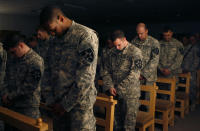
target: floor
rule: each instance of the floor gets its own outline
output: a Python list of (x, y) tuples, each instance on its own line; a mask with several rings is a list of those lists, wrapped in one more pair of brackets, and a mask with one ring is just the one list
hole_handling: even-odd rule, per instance
[[(198, 106), (195, 111), (191, 112), (187, 115), (186, 115), (184, 119), (179, 118), (181, 117), (176, 116), (175, 122), (175, 126), (173, 127), (169, 127), (169, 131), (200, 131), (200, 106)], [(156, 127), (156, 131), (162, 131), (162, 129), (158, 127)]]

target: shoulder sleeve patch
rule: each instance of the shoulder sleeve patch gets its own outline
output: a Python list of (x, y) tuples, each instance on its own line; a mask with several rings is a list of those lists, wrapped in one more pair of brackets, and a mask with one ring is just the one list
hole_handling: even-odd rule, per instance
[(83, 65), (92, 63), (94, 59), (94, 53), (93, 49), (89, 48), (80, 52), (79, 53), (80, 59), (80, 63), (83, 64)]
[(179, 52), (181, 53), (182, 56), (184, 54), (184, 50), (181, 46), (181, 48), (179, 48)]
[(138, 59), (134, 61), (135, 67), (138, 69), (142, 69), (143, 66), (142, 61), (141, 59)]
[(156, 54), (157, 56), (159, 53), (159, 49), (157, 47), (152, 49), (152, 53)]

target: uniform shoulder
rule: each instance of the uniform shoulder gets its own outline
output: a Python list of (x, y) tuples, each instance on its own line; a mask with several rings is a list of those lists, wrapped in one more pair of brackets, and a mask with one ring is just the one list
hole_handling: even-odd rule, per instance
[(133, 56), (136, 55), (141, 55), (142, 53), (141, 49), (140, 49), (134, 45), (129, 43), (129, 51)]
[(29, 64), (33, 67), (40, 69), (44, 70), (43, 69), (44, 67), (44, 62), (42, 57), (34, 51), (32, 49), (29, 56), (29, 60), (26, 61), (28, 61), (28, 65)]
[(181, 42), (178, 40), (174, 38), (172, 38), (172, 42), (176, 43), (178, 46), (183, 46), (182, 42)]
[(73, 27), (73, 32), (77, 35), (79, 35), (79, 37), (84, 36), (96, 36), (97, 38), (97, 32), (94, 30), (81, 24), (74, 22), (73, 21), (72, 29)]
[(148, 39), (154, 44), (152, 45), (158, 46), (159, 45), (159, 41), (155, 38), (151, 36), (148, 36)]

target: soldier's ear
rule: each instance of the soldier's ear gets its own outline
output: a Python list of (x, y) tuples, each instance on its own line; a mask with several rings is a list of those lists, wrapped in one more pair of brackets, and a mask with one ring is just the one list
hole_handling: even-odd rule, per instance
[(18, 46), (19, 48), (23, 48), (24, 47), (24, 43), (23, 42), (19, 42)]
[(146, 29), (146, 33), (148, 33), (148, 29)]
[(64, 17), (62, 16), (58, 16), (58, 20), (63, 23), (64, 19)]

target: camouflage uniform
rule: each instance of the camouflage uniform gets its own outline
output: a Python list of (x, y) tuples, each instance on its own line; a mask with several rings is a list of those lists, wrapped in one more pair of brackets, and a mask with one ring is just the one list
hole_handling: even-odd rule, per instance
[[(165, 40), (160, 41), (160, 58), (159, 62), (158, 69), (164, 69), (162, 68), (169, 69), (171, 73), (169, 76), (166, 77), (171, 77), (175, 75), (177, 75), (177, 74), (182, 72), (181, 68), (182, 60), (183, 60), (184, 48), (182, 44), (182, 43), (177, 40), (173, 38), (168, 42), (169, 41), (163, 41)], [(162, 74), (157, 74), (160, 75), (162, 76)]]
[(50, 56), (49, 58), (50, 78), (48, 83), (50, 84), (49, 87), (52, 87), (52, 94), (48, 96), (53, 96), (55, 102), (61, 104), (64, 108), (66, 112), (63, 116), (54, 120), (55, 124), (54, 125), (54, 130), (63, 131), (70, 130), (67, 126), (68, 122), (70, 122), (70, 126), (71, 130), (75, 131), (94, 131), (96, 127), (95, 124), (96, 121), (93, 112), (93, 106), (96, 100), (96, 89), (94, 85), (94, 81), (96, 72), (97, 59), (98, 53), (98, 38), (94, 30), (88, 28), (73, 21), (69, 29), (64, 33), (62, 37), (56, 40), (56, 43), (53, 43), (48, 52)]
[(143, 57), (143, 64), (144, 66), (142, 70), (141, 69), (141, 74), (145, 79), (147, 81), (140, 81), (141, 84), (152, 85), (157, 79), (157, 68), (159, 61), (159, 57), (160, 45), (158, 41), (154, 38), (150, 36), (148, 36), (146, 40), (143, 41), (141, 40), (137, 37), (134, 39), (133, 39), (131, 43), (133, 44), (140, 49), (141, 49)]
[(196, 86), (197, 88), (196, 82), (197, 84), (197, 72), (200, 61), (200, 55), (199, 46), (198, 44), (192, 45), (191, 44), (187, 46), (187, 50), (184, 51), (184, 57), (182, 65), (182, 69), (187, 71), (190, 72), (191, 72), (190, 89), (190, 99), (191, 103), (195, 103), (197, 90)]
[[(0, 89), (2, 92), (2, 88), (5, 74), (6, 65), (7, 55), (5, 50), (3, 49), (2, 44), (1, 42), (0, 45)], [(3, 121), (0, 121), (0, 131), (3, 131), (4, 129), (4, 125)], [(0, 106), (2, 106), (1, 96), (0, 99)]]
[(37, 118), (40, 117), (39, 107), (40, 105), (40, 85), (42, 74), (43, 76), (44, 66), (43, 59), (36, 53), (31, 49), (24, 56), (20, 58), (16, 58), (10, 61), (9, 63), (13, 65), (7, 65), (8, 69), (6, 71), (5, 83), (3, 89), (2, 95), (8, 94), (8, 99), (9, 99), (11, 103), (12, 104), (7, 107), (10, 108), (10, 109), (28, 116), (33, 118)]
[(142, 68), (142, 53), (140, 49), (129, 43), (122, 51), (117, 50), (116, 48), (112, 48), (105, 62), (105, 66), (102, 78), (103, 77), (104, 90), (107, 91), (111, 88), (115, 88), (117, 92), (117, 96), (116, 99), (118, 100), (118, 104), (116, 105), (115, 116), (115, 127), (114, 127), (116, 131), (126, 130), (127, 131), (135, 131), (136, 117), (138, 110), (139, 105), (140, 89), (140, 83), (139, 79), (140, 75), (140, 71)]
[[(46, 77), (44, 77), (42, 78), (41, 87), (41, 95), (42, 99), (40, 99), (44, 102), (46, 101), (47, 93), (45, 92), (48, 92), (48, 88), (44, 88), (42, 87), (47, 87), (45, 86), (49, 84), (45, 82), (48, 81), (49, 72), (48, 67), (48, 61), (49, 57), (48, 54), (48, 50), (51, 44), (53, 43), (54, 37), (50, 36), (51, 37), (47, 40), (43, 41), (39, 41), (39, 43), (36, 49), (36, 52), (42, 57), (44, 61), (44, 65), (45, 69), (44, 68), (44, 73)], [(48, 80), (45, 80), (46, 79)]]
[(5, 50), (3, 49), (2, 44), (1, 42), (0, 45), (0, 89), (2, 86), (5, 74), (6, 65), (7, 55)]

